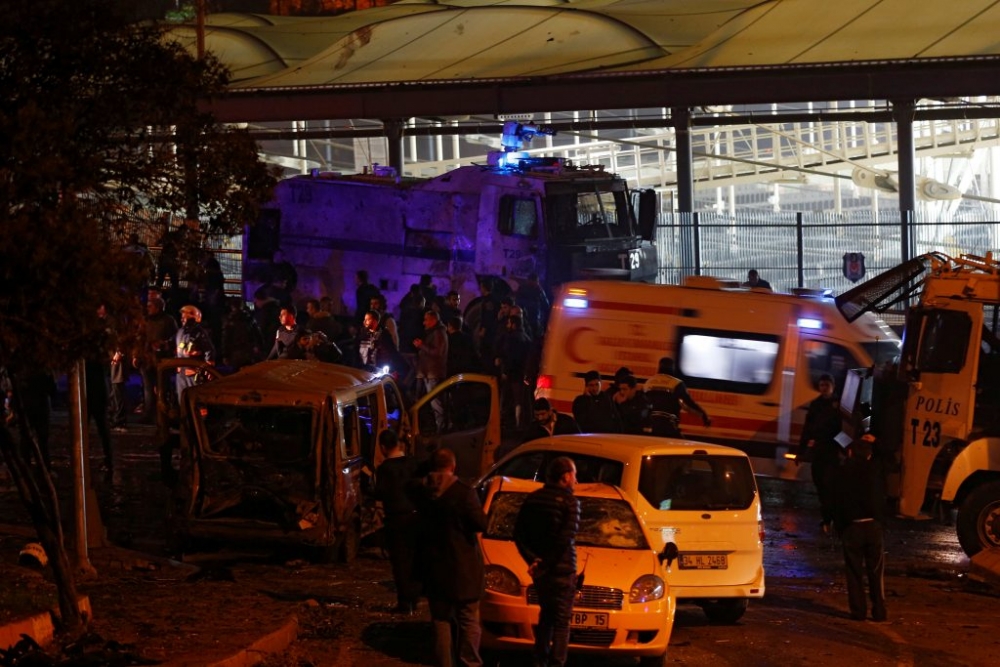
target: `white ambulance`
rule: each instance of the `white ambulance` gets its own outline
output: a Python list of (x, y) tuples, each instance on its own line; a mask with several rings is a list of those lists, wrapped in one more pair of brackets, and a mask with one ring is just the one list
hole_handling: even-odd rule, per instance
[(607, 281), (567, 282), (553, 303), (535, 395), (548, 398), (555, 409), (569, 413), (574, 398), (583, 392), (585, 372), (596, 369), (609, 384), (620, 367), (628, 367), (641, 383), (656, 372), (659, 358), (672, 357), (676, 364), (675, 375), (684, 381), (692, 396), (713, 420), (707, 428), (696, 414), (684, 411), (680, 425), (685, 437), (735, 446), (750, 454), (757, 474), (802, 477), (805, 466), (788, 465), (784, 455), (797, 443), (809, 402), (818, 395), (816, 383), (822, 373), (832, 373), (840, 389), (848, 369), (880, 363), (898, 355), (900, 340), (890, 327), (871, 313), (849, 324), (830, 299), (814, 289), (789, 295), (739, 287), (737, 283), (698, 275), (677, 286)]

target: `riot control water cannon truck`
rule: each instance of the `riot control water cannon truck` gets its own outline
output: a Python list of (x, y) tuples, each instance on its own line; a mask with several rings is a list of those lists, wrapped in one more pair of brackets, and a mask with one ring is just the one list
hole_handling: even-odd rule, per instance
[(249, 300), (264, 281), (277, 253), (297, 270), (299, 297), (342, 296), (352, 309), (356, 272), (363, 268), (393, 308), (424, 273), (432, 276), (439, 294), (454, 289), (468, 302), (478, 295), (478, 276), (495, 276), (514, 284), (534, 273), (546, 289), (573, 278), (596, 276), (655, 282), (658, 264), (652, 239), (657, 202), (653, 191), (631, 192), (623, 179), (599, 166), (576, 166), (566, 159), (531, 155), (521, 148), (535, 136), (553, 133), (545, 127), (508, 121), (504, 126), (501, 150), (490, 154), (486, 165), (463, 166), (429, 179), (404, 178), (389, 167), (376, 166), (359, 175), (320, 172), (288, 178), (277, 184), (273, 199), (255, 225), (248, 226), (244, 243), (244, 296)]
[(846, 416), (845, 431), (853, 437), (870, 428), (891, 468), (898, 463), (898, 484), (893, 484), (902, 516), (918, 517), (932, 508), (957, 508), (956, 530), (963, 550), (971, 556), (989, 547), (1000, 547), (1000, 343), (998, 321), (1000, 306), (1000, 263), (988, 252), (985, 257), (963, 255), (956, 259), (937, 252), (916, 257), (836, 297), (837, 306), (850, 322), (869, 311), (882, 312), (897, 304), (909, 304), (898, 367), (887, 366), (855, 372), (845, 386), (841, 404)]

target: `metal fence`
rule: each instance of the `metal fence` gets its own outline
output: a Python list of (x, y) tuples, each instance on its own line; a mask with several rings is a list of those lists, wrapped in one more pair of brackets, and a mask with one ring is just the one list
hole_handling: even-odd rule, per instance
[(713, 213), (668, 213), (660, 218), (655, 239), (659, 254), (659, 283), (678, 284), (688, 275), (707, 275), (743, 281), (749, 269), (757, 269), (776, 291), (787, 291), (797, 287), (829, 289), (838, 294), (854, 285), (844, 274), (845, 253), (864, 254), (865, 280), (900, 263), (903, 258), (902, 231), (907, 231), (909, 257), (933, 251), (955, 256), (962, 254), (984, 255), (987, 251), (1000, 249), (1000, 222), (989, 220), (937, 221), (911, 220), (903, 227), (899, 210), (882, 211), (856, 211), (846, 214), (801, 212), (747, 213), (731, 216)]

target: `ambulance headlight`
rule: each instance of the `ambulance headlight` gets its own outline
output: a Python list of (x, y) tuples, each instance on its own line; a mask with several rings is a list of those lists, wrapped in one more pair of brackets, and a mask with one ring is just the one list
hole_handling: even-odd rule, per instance
[(589, 304), (587, 299), (582, 298), (578, 297), (568, 297), (563, 300), (563, 304), (565, 308), (581, 309), (587, 309)]

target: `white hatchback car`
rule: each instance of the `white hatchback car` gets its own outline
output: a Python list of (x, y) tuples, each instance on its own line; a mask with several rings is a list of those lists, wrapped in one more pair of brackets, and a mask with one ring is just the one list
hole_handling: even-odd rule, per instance
[(479, 481), (483, 490), (494, 476), (542, 481), (548, 463), (557, 456), (569, 456), (575, 461), (579, 483), (602, 482), (619, 486), (634, 504), (654, 539), (655, 552), (674, 544), (677, 557), (665, 561), (668, 582), (679, 603), (697, 603), (713, 623), (734, 623), (743, 615), (751, 598), (762, 598), (766, 590), (763, 563), (763, 527), (760, 499), (749, 457), (737, 449), (695, 441), (635, 435), (585, 434), (543, 438), (521, 445), (502, 459)]
[[(635, 507), (618, 488), (605, 484), (578, 484), (575, 493), (581, 504), (580, 527), (576, 537), (578, 571), (583, 572), (583, 581), (573, 602), (569, 652), (638, 657), (641, 666), (662, 667), (672, 631), (676, 602), (664, 578), (663, 558), (651, 550), (651, 536), (638, 518)], [(513, 529), (522, 504), (529, 494), (543, 486), (539, 482), (495, 477), (488, 487), (484, 507), (488, 515), (488, 528), (480, 537), (485, 564), (486, 590), (480, 609), (486, 662), (505, 650), (531, 651), (540, 608), (527, 568), (513, 541)]]

